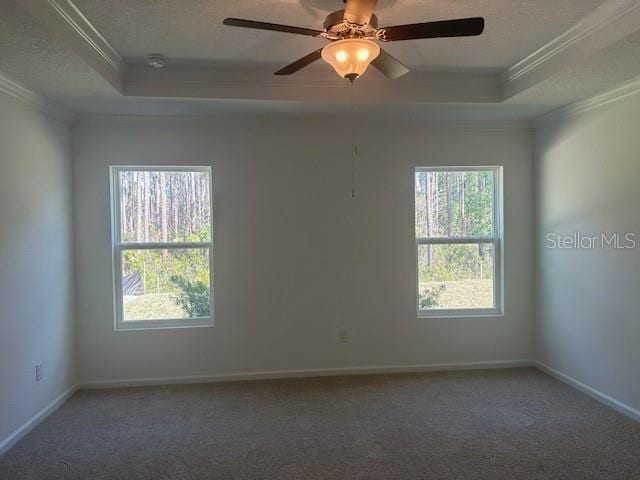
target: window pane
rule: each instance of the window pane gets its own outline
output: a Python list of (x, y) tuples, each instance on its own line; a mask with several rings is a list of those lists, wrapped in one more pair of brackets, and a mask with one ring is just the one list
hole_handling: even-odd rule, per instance
[(118, 181), (119, 186), (121, 219), (120, 223), (121, 241), (125, 243), (210, 241), (210, 181), (208, 172), (192, 171), (120, 171)]
[(494, 249), (492, 244), (440, 244), (436, 245), (418, 245), (419, 299), (419, 308), (423, 310), (446, 309), (461, 309), (494, 308), (493, 282), (494, 272)]
[(490, 237), (494, 236), (493, 213), (494, 187), (495, 183), (493, 170), (466, 171), (420, 171), (415, 174), (416, 237)]
[(190, 249), (123, 250), (122, 257), (123, 321), (137, 320), (182, 319), (205, 317), (210, 317), (210, 253), (209, 248)]

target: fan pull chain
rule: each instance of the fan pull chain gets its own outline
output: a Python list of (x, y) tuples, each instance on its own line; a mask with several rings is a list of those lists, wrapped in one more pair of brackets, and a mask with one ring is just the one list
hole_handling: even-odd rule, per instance
[(358, 149), (357, 140), (355, 107), (354, 92), (353, 85), (354, 87), (354, 82), (350, 80), (350, 99), (351, 121), (351, 130), (353, 147), (352, 151), (351, 162), (351, 198), (355, 199), (356, 195), (355, 186), (355, 165), (358, 154)]

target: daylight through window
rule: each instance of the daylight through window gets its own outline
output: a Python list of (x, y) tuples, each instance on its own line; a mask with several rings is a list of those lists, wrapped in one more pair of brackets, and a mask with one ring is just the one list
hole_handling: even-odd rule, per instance
[(415, 225), (416, 229), (418, 312), (420, 316), (496, 314), (501, 312), (501, 241), (500, 188), (501, 168), (471, 168), (417, 168), (415, 174)]
[(151, 167), (112, 167), (112, 192), (113, 246), (116, 328), (120, 329), (210, 325), (213, 320), (212, 282), (212, 234), (211, 173), (209, 167)]

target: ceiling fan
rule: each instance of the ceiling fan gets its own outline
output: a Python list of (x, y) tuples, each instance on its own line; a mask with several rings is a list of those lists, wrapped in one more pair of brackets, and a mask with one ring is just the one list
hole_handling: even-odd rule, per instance
[(319, 30), (236, 18), (227, 18), (223, 20), (224, 25), (282, 32), (324, 38), (332, 42), (327, 45), (307, 55), (277, 71), (274, 75), (290, 75), (322, 58), (333, 67), (338, 74), (352, 82), (364, 73), (370, 63), (390, 79), (395, 79), (409, 72), (407, 67), (380, 47), (375, 41), (388, 42), (418, 39), (473, 36), (479, 35), (484, 31), (485, 18), (477, 17), (409, 24), (378, 28), (378, 20), (374, 12), (378, 0), (343, 0), (346, 5), (344, 9), (333, 12), (326, 17), (323, 30)]

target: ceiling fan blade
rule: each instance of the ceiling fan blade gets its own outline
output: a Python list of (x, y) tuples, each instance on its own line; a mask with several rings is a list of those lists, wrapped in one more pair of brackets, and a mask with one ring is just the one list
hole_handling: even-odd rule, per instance
[(322, 31), (300, 27), (291, 26), (271, 23), (234, 18), (225, 18), (223, 22), (224, 25), (248, 28), (273, 31), (312, 36), (318, 36), (322, 33)]
[(303, 57), (281, 69), (273, 74), (278, 76), (285, 75), (289, 75), (294, 73), (316, 61), (320, 59), (321, 57), (322, 48), (321, 48)]
[(393, 56), (381, 49), (378, 57), (370, 64), (382, 72), (388, 79), (396, 79), (408, 73), (409, 69)]
[(379, 39), (383, 41), (397, 41), (417, 39), (432, 38), (461, 37), (464, 36), (475, 36), (479, 35), (483, 32), (485, 23), (484, 18), (479, 17), (468, 18), (403, 25), (382, 28), (378, 31)]
[(377, 0), (346, 0), (344, 19), (350, 23), (360, 25), (367, 25), (369, 22), (376, 8)]

